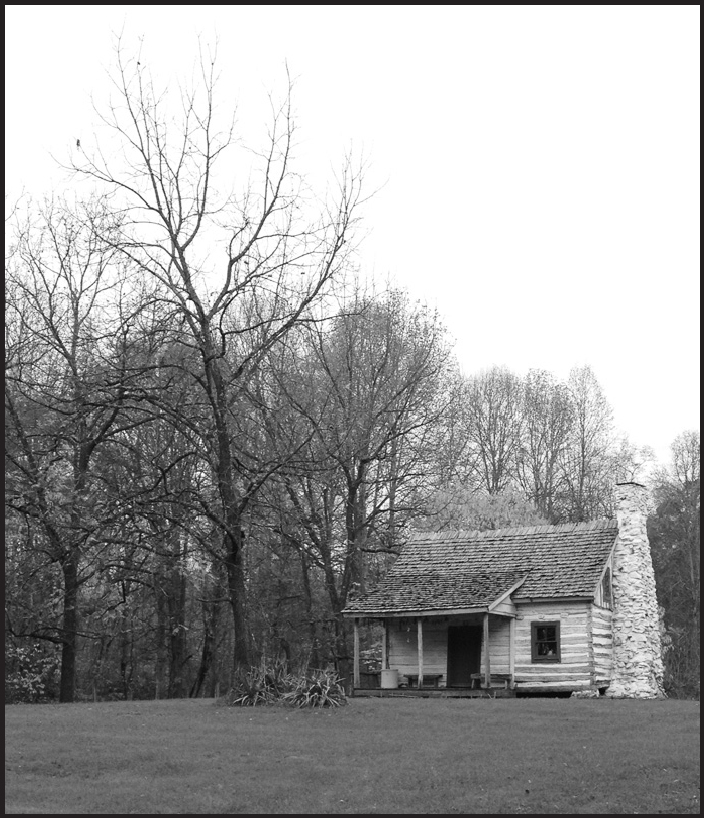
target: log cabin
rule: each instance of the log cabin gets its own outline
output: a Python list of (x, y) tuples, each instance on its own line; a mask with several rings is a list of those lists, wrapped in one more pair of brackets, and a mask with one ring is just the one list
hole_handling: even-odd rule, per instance
[(616, 520), (466, 532), (411, 535), (386, 577), (372, 591), (349, 602), (342, 614), (354, 620), (354, 693), (370, 693), (360, 687), (359, 627), (374, 622), (382, 624), (380, 685), (373, 695), (498, 695), (573, 694), (639, 698), (662, 697), (662, 667), (658, 610), (652, 561), (646, 530), (647, 490), (638, 483), (618, 483), (615, 492)]

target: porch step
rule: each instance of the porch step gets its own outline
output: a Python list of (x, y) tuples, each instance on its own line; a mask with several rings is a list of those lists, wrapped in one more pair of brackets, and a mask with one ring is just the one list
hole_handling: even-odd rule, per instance
[[(491, 673), (490, 676), (490, 680), (489, 689), (497, 688), (508, 689), (511, 681), (511, 674)], [(484, 679), (485, 677), (483, 673), (473, 673), (471, 676), (472, 687), (484, 687)]]
[(409, 688), (383, 689), (355, 688), (351, 694), (355, 697), (402, 698), (418, 697), (427, 698), (515, 698), (516, 694), (514, 689), (502, 688)]

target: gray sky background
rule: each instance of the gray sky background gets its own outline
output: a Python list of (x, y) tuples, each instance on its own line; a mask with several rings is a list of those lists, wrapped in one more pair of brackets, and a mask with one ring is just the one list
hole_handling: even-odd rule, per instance
[(566, 379), (572, 365), (590, 364), (613, 407), (616, 426), (638, 445), (650, 444), (664, 461), (673, 438), (684, 429), (699, 429), (700, 6), (72, 6), (8, 6), (6, 13), (6, 190), (10, 201), (23, 190), (38, 197), (63, 183), (52, 156), (65, 161), (77, 137), (91, 138), (95, 121), (90, 98), (99, 106), (108, 98), (115, 35), (121, 31), (128, 51), (143, 37), (143, 54), (156, 80), (171, 84), (192, 72), (199, 33), (204, 44), (218, 42), (224, 106), (238, 103), (240, 129), (248, 140), (264, 133), (267, 91), (284, 94), (287, 65), (294, 79), (300, 159), (314, 183), (331, 175), (350, 146), (369, 157), (368, 188), (381, 188), (366, 208), (362, 270), (393, 281), (438, 308), (456, 342), (456, 353), (466, 374), (499, 363), (521, 374), (534, 366)]

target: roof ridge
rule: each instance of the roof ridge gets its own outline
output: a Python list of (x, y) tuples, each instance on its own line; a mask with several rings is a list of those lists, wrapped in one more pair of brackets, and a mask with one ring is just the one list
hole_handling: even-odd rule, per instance
[[(527, 568), (523, 567), (512, 569), (484, 569), (472, 570), (471, 575), (476, 578), (481, 578), (490, 577), (494, 579), (498, 578), (517, 577), (527, 576), (533, 569), (533, 566)], [(437, 568), (432, 566), (422, 565), (424, 566), (417, 566), (417, 574), (424, 577), (433, 578), (451, 579), (458, 576), (456, 572), (448, 571), (446, 567)], [(394, 564), (384, 577), (377, 582), (382, 585), (388, 579), (397, 580), (395, 579), (402, 577), (406, 578), (412, 575), (412, 571), (406, 570), (402, 573), (395, 572), (394, 569), (396, 564)]]
[(563, 533), (596, 530), (607, 530), (611, 528), (617, 528), (617, 520), (602, 519), (593, 521), (576, 523), (549, 524), (528, 526), (507, 527), (498, 529), (457, 529), (440, 532), (411, 532), (406, 542), (449, 542), (470, 539), (488, 539), (493, 537), (516, 536), (527, 536), (552, 533), (558, 534)]

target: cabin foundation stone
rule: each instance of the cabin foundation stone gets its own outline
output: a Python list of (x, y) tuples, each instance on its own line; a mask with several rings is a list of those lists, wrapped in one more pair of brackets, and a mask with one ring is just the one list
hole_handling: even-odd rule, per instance
[(612, 678), (605, 695), (614, 698), (654, 698), (663, 696), (663, 670), (658, 609), (652, 560), (647, 533), (647, 490), (637, 483), (623, 483), (616, 486), (616, 510), (619, 532), (614, 552), (612, 579), (613, 605), (613, 639)]

